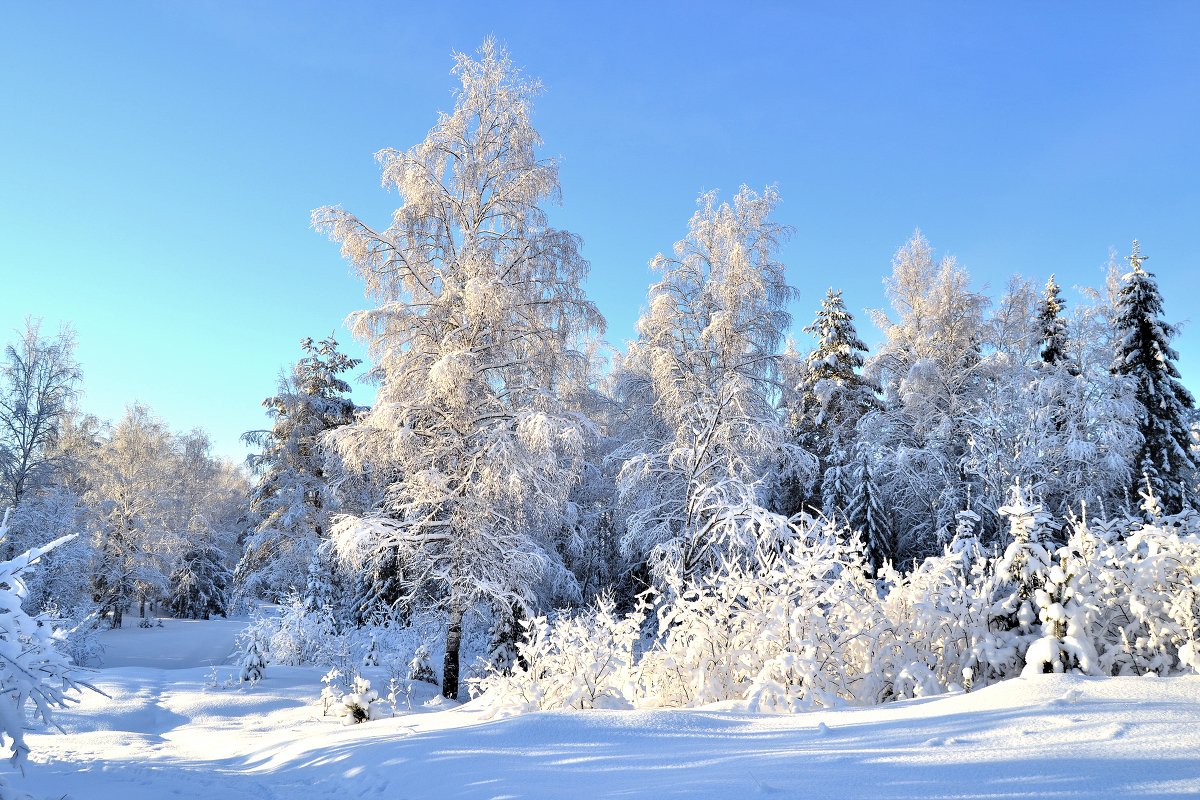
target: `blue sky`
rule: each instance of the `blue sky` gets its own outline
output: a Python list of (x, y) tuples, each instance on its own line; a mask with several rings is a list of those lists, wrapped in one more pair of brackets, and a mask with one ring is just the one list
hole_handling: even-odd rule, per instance
[[(8, 3), (0, 29), (0, 325), (15, 329), (26, 314), (75, 324), (89, 412), (113, 419), (134, 399), (149, 404), (175, 428), (205, 427), (221, 454), (241, 458), (240, 432), (266, 424), (259, 403), (299, 353), (299, 339), (338, 331), (346, 314), (363, 306), (361, 286), (329, 243), (307, 226), (311, 208), (336, 203), (382, 224), (399, 199), (381, 189), (374, 151), (416, 144), (451, 101), (450, 51), (474, 49), (489, 32), (507, 44), (515, 61), (546, 84), (534, 117), (550, 155), (561, 155), (564, 203), (551, 220), (581, 235), (593, 269), (589, 289), (608, 319), (610, 342), (630, 339), (651, 275), (646, 263), (683, 235), (698, 191), (777, 183), (784, 199), (777, 216), (797, 232), (782, 254), (801, 296), (794, 308), (797, 330), (810, 320), (827, 285), (841, 287), (868, 343), (880, 340), (862, 309), (885, 305), (881, 283), (894, 252), (919, 225), (940, 253), (952, 253), (994, 296), (1016, 272), (1042, 283), (1052, 271), (1064, 286), (1100, 284), (1111, 247), (1126, 255), (1131, 238), (1141, 239), (1175, 322), (1200, 318), (1200, 45), (1200, 5), (1193, 3), (920, 4), (680, 3), (122, 3)], [(1191, 325), (1177, 341), (1186, 383), (1200, 389), (1200, 336)]]

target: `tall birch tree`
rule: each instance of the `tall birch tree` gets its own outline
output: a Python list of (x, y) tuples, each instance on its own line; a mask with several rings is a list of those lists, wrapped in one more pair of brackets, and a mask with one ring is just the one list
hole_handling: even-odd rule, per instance
[(378, 306), (351, 316), (354, 332), (368, 342), (380, 389), (370, 413), (331, 435), (347, 465), (388, 476), (384, 503), (370, 514), (340, 518), (332, 531), (337, 552), (351, 562), (367, 562), (381, 547), (395, 550), (408, 598), (423, 596), (446, 612), (446, 650), (442, 688), (447, 698), (458, 696), (459, 654), (464, 614), (482, 602), (497, 607), (533, 603), (537, 584), (549, 573), (566, 574), (547, 532), (561, 529), (561, 515), (578, 474), (591, 425), (561, 395), (560, 388), (579, 384), (589, 365), (579, 349), (582, 337), (603, 327), (602, 317), (581, 289), (589, 268), (576, 235), (550, 227), (543, 203), (560, 199), (557, 162), (537, 155), (542, 141), (529, 118), (539, 86), (514, 68), (505, 49), (489, 38), (474, 57), (456, 53), (454, 72), (461, 82), (452, 112), (442, 114), (423, 142), (406, 151), (387, 149), (378, 153), (384, 185), (396, 189), (404, 201), (386, 229), (377, 229), (338, 207), (314, 211), (314, 225), (337, 242)]
[(793, 295), (776, 252), (790, 231), (769, 216), (780, 199), (772, 187), (759, 194), (744, 186), (731, 203), (718, 203), (716, 193), (701, 194), (686, 237), (676, 244), (673, 256), (660, 255), (651, 263), (663, 276), (650, 290), (648, 309), (639, 322), (639, 336), (622, 365), (622, 394), (647, 417), (624, 451), (625, 461), (617, 482), (628, 513), (623, 550), (658, 573), (696, 574), (728, 558), (738, 559), (753, 554), (760, 541), (722, 541), (718, 531), (749, 533), (754, 527), (723, 525), (730, 513), (762, 504), (766, 469), (785, 463), (801, 483), (810, 482), (816, 465), (812, 456), (789, 440), (777, 404), (781, 389), (779, 345), (790, 320), (786, 305)]

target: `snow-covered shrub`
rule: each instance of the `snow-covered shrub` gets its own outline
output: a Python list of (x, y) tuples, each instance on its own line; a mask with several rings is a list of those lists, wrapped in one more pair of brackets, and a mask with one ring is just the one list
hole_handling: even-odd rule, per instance
[(342, 700), (349, 688), (346, 684), (346, 677), (342, 671), (336, 667), (328, 670), (322, 677), (323, 688), (320, 697), (323, 709), (323, 716), (328, 715), (331, 708), (342, 708)]
[(248, 682), (253, 685), (263, 678), (266, 666), (266, 659), (255, 640), (249, 639), (241, 664), (240, 682)]
[(418, 646), (408, 664), (407, 673), (407, 680), (412, 681), (423, 682), (438, 685), (438, 680), (432, 664), (428, 646), (423, 644)]
[(874, 702), (932, 694), (958, 688), (968, 673), (972, 684), (985, 685), (995, 672), (994, 665), (1004, 665), (1014, 657), (1003, 641), (999, 641), (990, 628), (989, 599), (986, 573), (988, 562), (970, 525), (963, 525), (962, 513), (978, 519), (972, 512), (961, 512), (959, 530), (940, 556), (928, 558), (903, 575), (886, 564), (881, 573), (887, 589), (881, 609), (887, 621), (887, 634), (878, 638), (875, 660), (863, 683), (874, 685), (857, 693), (859, 701)]
[(350, 723), (359, 723), (380, 717), (378, 692), (374, 690), (368, 680), (359, 675), (355, 675), (352, 684), (352, 691), (342, 697), (343, 709), (342, 713)]
[(363, 667), (376, 667), (380, 665), (379, 660), (379, 653), (376, 639), (372, 631), (369, 635), (369, 643), (361, 662)]
[(745, 700), (751, 709), (778, 712), (854, 699), (869, 690), (880, 640), (888, 631), (860, 538), (831, 522), (800, 519), (785, 523), (792, 529), (785, 545), (759, 552), (754, 562), (730, 565), (699, 580), (658, 609), (659, 637), (639, 662), (639, 684), (644, 704), (689, 707), (724, 700)]
[[(28, 761), (29, 748), (24, 739), (27, 706), (34, 717), (53, 725), (53, 709), (67, 706), (72, 694), (87, 686), (79, 681), (77, 670), (68, 657), (60, 651), (61, 638), (56, 638), (51, 625), (43, 624), (25, 612), (22, 606), (27, 591), (24, 577), (45, 553), (72, 540), (75, 536), (67, 535), (39, 548), (32, 549), (10, 560), (0, 563), (0, 743), (7, 743), (11, 750), (11, 764), (23, 771)], [(16, 797), (4, 780), (0, 777), (0, 800)], [(8, 512), (0, 522), (0, 543), (8, 531)]]
[(508, 671), (498, 670), (476, 682), (473, 689), (488, 693), (492, 715), (504, 715), (546, 709), (630, 708), (636, 696), (634, 682), (635, 648), (645, 616), (644, 608), (623, 616), (618, 614), (611, 596), (603, 593), (590, 607), (578, 612), (565, 611), (551, 617), (541, 616), (522, 621), (526, 636), (517, 644), (518, 656)]
[(328, 609), (309, 611), (300, 595), (292, 594), (287, 597), (274, 613), (269, 610), (256, 614), (242, 634), (243, 638), (253, 639), (272, 663), (287, 665), (320, 664), (333, 664), (333, 655), (350, 647)]
[(1124, 645), (1134, 671), (1167, 674), (1180, 668), (1200, 672), (1200, 527), (1195, 512), (1186, 512), (1171, 518), (1164, 518), (1142, 526), (1131, 532), (1118, 547), (1119, 558), (1124, 568), (1121, 577), (1128, 595), (1124, 606), (1132, 623), (1124, 631)]

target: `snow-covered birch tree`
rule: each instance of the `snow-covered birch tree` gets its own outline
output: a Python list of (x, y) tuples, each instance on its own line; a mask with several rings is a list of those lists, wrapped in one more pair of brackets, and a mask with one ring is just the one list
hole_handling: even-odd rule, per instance
[(74, 356), (74, 332), (65, 325), (53, 339), (41, 335), (40, 320), (29, 318), (18, 343), (7, 345), (0, 368), (0, 489), (5, 504), (16, 505), (41, 480), (45, 479), (54, 466), (53, 445), (60, 426), (76, 396), (81, 373)]
[(906, 558), (931, 554), (952, 536), (956, 513), (965, 506), (965, 477), (962, 463), (967, 439), (961, 423), (978, 395), (986, 297), (970, 289), (968, 273), (950, 256), (936, 263), (929, 243), (919, 231), (894, 256), (892, 275), (884, 281), (896, 317), (893, 321), (884, 311), (873, 311), (873, 317), (887, 337), (885, 343), (867, 365), (867, 376), (878, 381), (886, 396), (886, 410), (866, 416), (863, 424), (869, 426), (874, 440), (889, 454), (880, 461), (876, 479), (884, 485), (888, 503), (895, 515), (898, 557)]
[(381, 150), (384, 186), (395, 188), (404, 200), (386, 229), (377, 229), (338, 207), (315, 210), (313, 224), (337, 241), (378, 307), (352, 315), (353, 331), (368, 342), (381, 388), (371, 412), (332, 435), (337, 448), (352, 469), (366, 466), (388, 477), (385, 502), (371, 514), (340, 519), (332, 532), (340, 554), (350, 560), (365, 559), (381, 547), (396, 550), (409, 598), (421, 593), (444, 608), (447, 619), (443, 695), (456, 698), (459, 687), (459, 650), (464, 614), (476, 604), (531, 604), (536, 586), (549, 573), (569, 575), (544, 534), (555, 529), (576, 477), (590, 425), (558, 396), (558, 389), (589, 368), (579, 341), (604, 323), (581, 287), (588, 270), (576, 235), (550, 227), (542, 203), (560, 198), (557, 162), (537, 155), (541, 140), (530, 121), (531, 103), (540, 86), (513, 67), (505, 49), (489, 38), (474, 57), (456, 53), (454, 72), (461, 81), (452, 113), (443, 113), (424, 141), (409, 150)]
[(629, 516), (622, 548), (636, 561), (683, 574), (699, 572), (726, 558), (750, 555), (760, 543), (719, 541), (718, 529), (749, 531), (753, 526), (724, 525), (728, 511), (762, 503), (762, 479), (768, 465), (787, 464), (806, 483), (816, 468), (812, 456), (788, 441), (777, 403), (781, 389), (778, 348), (790, 318), (785, 306), (795, 291), (788, 285), (776, 251), (790, 230), (769, 218), (780, 197), (772, 187), (759, 194), (743, 186), (732, 202), (719, 204), (714, 192), (701, 195), (686, 237), (675, 245), (673, 258), (661, 254), (651, 263), (664, 277), (650, 288), (648, 310), (639, 322), (639, 337), (623, 362), (623, 393), (641, 406), (648, 418), (639, 435), (626, 445), (618, 487)]

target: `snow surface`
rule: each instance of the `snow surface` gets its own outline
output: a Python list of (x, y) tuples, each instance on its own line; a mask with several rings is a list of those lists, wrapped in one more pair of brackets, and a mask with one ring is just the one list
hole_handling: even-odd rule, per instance
[(235, 646), (236, 635), (247, 625), (246, 619), (183, 620), (161, 619), (163, 627), (138, 628), (136, 619), (128, 618), (126, 627), (104, 632), (101, 638), (104, 649), (99, 666), (106, 668), (138, 666), (165, 669), (176, 669), (200, 666), (209, 666), (228, 663)]
[[(351, 727), (320, 715), (320, 669), (269, 666), (264, 680), (253, 688), (220, 688), (237, 677), (233, 665), (212, 668), (205, 665), (220, 648), (227, 652), (240, 622), (167, 622), (166, 627), (108, 632), (107, 668), (92, 673), (93, 683), (110, 696), (90, 695), (57, 718), (68, 733), (31, 732), (32, 762), (27, 777), (12, 776), (15, 787), (43, 797), (89, 800), (292, 798), (704, 798), (999, 798), (1200, 797), (1200, 676), (1172, 678), (1091, 678), (1049, 675), (1015, 679), (977, 692), (789, 716), (754, 715), (730, 706), (691, 710), (541, 713), (485, 723), (480, 702), (437, 705), (434, 688), (420, 683), (413, 691), (411, 712)], [(376, 689), (385, 690), (381, 672), (371, 670)]]

